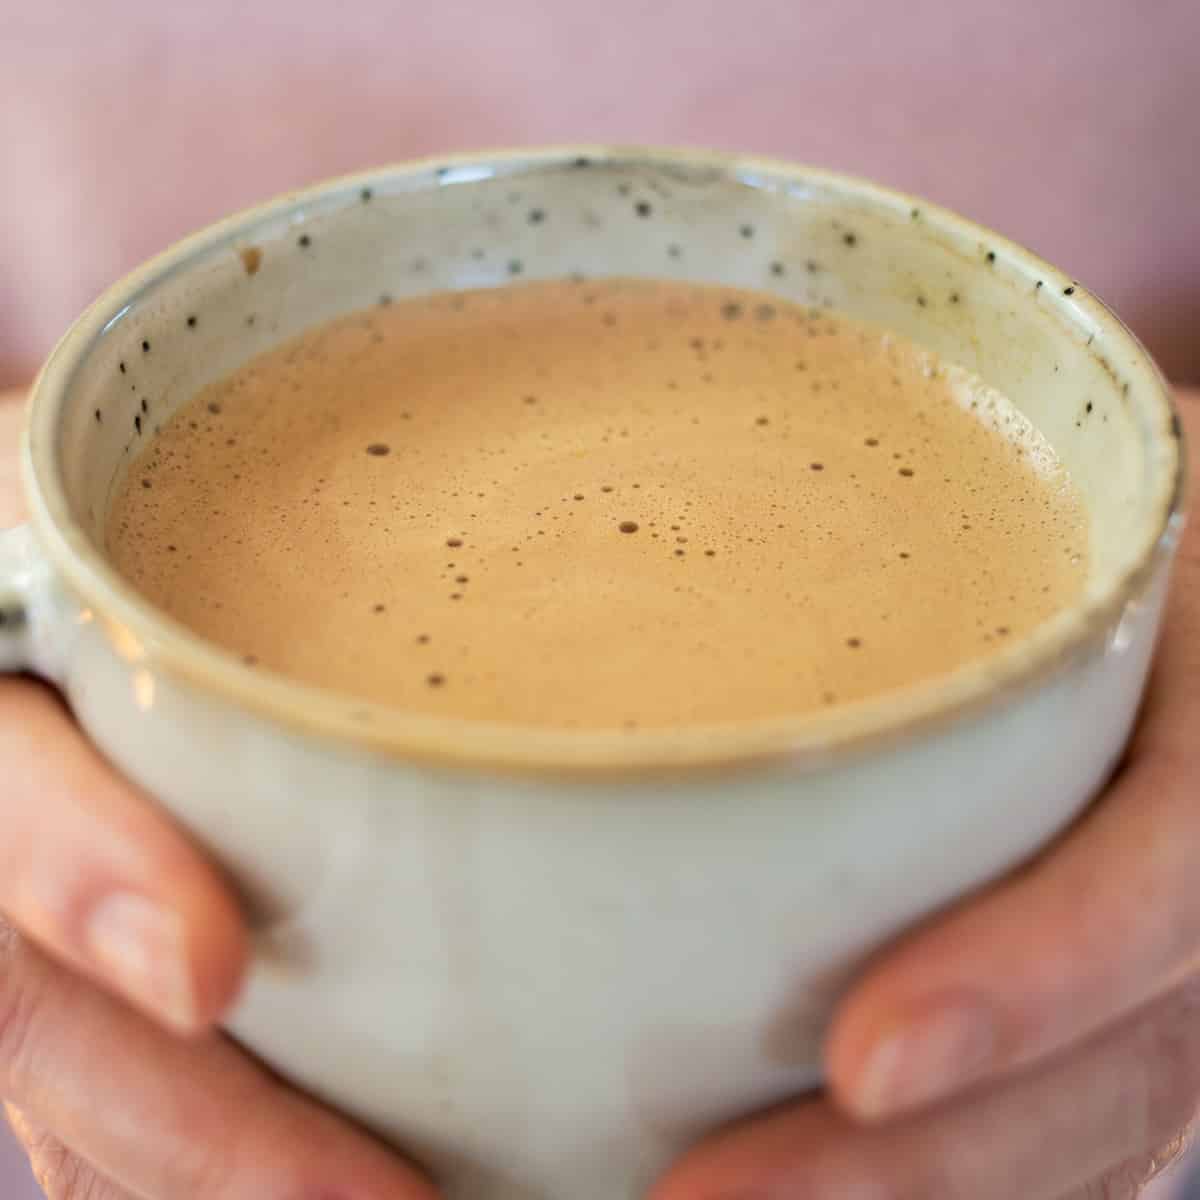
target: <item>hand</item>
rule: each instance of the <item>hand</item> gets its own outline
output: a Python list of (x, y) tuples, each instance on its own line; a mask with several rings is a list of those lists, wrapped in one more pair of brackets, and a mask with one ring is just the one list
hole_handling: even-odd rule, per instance
[[(1200, 1103), (1200, 641), (1200, 522), (1194, 521), (1181, 548), (1164, 637), (1141, 722), (1118, 779), (1072, 831), (1030, 866), (886, 950), (847, 997), (834, 1021), (827, 1047), (829, 1096), (788, 1106), (718, 1134), (685, 1157), (653, 1193), (654, 1200), (1114, 1200), (1138, 1195), (1141, 1185), (1171, 1160)], [(1200, 479), (1200, 391), (1180, 396), (1185, 426), (1190, 431), (1192, 480)]]
[[(118, 777), (78, 732), (54, 693), (28, 680), (0, 679), (0, 760), (5, 766), (0, 802), (0, 906), (13, 925), (0, 921), (0, 1090), (13, 1126), (30, 1154), (37, 1178), (52, 1200), (316, 1200), (432, 1200), (433, 1190), (419, 1175), (365, 1135), (284, 1086), (210, 1027), (233, 1000), (246, 964), (247, 936), (234, 900), (219, 875), (172, 827), (151, 803)], [(13, 397), (0, 405), (0, 527), (21, 519), (14, 454), (20, 413)]]

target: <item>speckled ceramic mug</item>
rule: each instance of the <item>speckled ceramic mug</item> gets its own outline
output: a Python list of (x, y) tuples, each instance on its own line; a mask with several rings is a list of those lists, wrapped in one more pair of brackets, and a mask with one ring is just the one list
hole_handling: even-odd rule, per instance
[[(1181, 436), (1161, 377), (1126, 328), (1082, 287), (1011, 243), (943, 210), (866, 183), (817, 170), (693, 152), (566, 149), (419, 163), (332, 182), (246, 212), (180, 244), (105, 293), (60, 342), (34, 389), (22, 465), (33, 520), (0, 545), (2, 663), (39, 672), (61, 688), (87, 733), (231, 872), (261, 928), (261, 951), (230, 1030), (291, 1080), (361, 1119), (430, 1166), (453, 1200), (633, 1200), (676, 1153), (710, 1126), (819, 1082), (821, 1036), (836, 997), (865, 955), (912, 922), (1024, 860), (1082, 809), (1121, 755), (1145, 681), (1180, 520)], [(181, 628), (131, 590), (105, 560), (104, 522), (115, 479), (166, 418), (204, 384), (301, 329), (380, 298), (574, 273), (652, 276), (757, 287), (883, 323), (961, 363), (1007, 393), (1047, 436), (1081, 487), (1091, 514), (1092, 566), (1083, 599), (1024, 639), (933, 683), (802, 719), (641, 734), (551, 732), (424, 717), (369, 705), (263, 674)]]

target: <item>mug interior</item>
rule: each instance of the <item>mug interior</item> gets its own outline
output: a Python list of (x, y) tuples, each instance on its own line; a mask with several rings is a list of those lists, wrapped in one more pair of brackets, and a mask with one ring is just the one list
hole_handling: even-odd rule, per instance
[[(123, 472), (182, 403), (250, 358), (322, 321), (393, 298), (567, 276), (640, 276), (750, 287), (887, 326), (965, 367), (1005, 393), (1049, 441), (1078, 485), (1090, 516), (1090, 570), (1081, 604), (1002, 652), (935, 685), (924, 701), (864, 703), (856, 717), (836, 711), (813, 736), (823, 746), (901, 721), (917, 710), (942, 710), (1033, 672), (1083, 640), (1137, 588), (1179, 500), (1178, 428), (1163, 381), (1139, 344), (1109, 311), (1075, 282), (1004, 239), (923, 201), (828, 172), (686, 152), (565, 150), (424, 163), (370, 172), (278, 200), (187, 240), (105, 294), (64, 340), (42, 374), (30, 431), (31, 468), (44, 537), (62, 539), (62, 570), (87, 594), (101, 588), (114, 616), (143, 634), (182, 669), (239, 678), (242, 696), (295, 685), (264, 680), (151, 609), (104, 562), (108, 508)], [(404, 714), (376, 715), (365, 723), (398, 731)], [(795, 728), (775, 731), (781, 746), (805, 741)]]

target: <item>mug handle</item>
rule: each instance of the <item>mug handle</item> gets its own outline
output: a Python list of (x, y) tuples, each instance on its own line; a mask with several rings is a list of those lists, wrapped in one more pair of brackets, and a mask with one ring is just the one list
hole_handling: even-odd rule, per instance
[(68, 602), (58, 586), (53, 570), (37, 542), (30, 525), (26, 523), (0, 532), (0, 672), (31, 672), (58, 686), (64, 678), (72, 627), (77, 625), (81, 614), (78, 606)]
[[(94, 618), (90, 610), (73, 598), (60, 583), (55, 571), (41, 547), (29, 523), (0, 530), (0, 676), (28, 672), (66, 693), (71, 663), (82, 626)], [(261, 960), (284, 970), (307, 960), (308, 952), (304, 929), (294, 926), (301, 906), (299, 902), (262, 908), (248, 907), (247, 914)]]

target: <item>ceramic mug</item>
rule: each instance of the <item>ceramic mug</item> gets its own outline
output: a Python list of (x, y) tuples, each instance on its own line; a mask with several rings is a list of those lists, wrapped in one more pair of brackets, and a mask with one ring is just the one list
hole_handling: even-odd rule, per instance
[[(334, 181), (251, 210), (182, 242), (105, 293), (58, 344), (34, 388), (22, 458), (31, 525), (5, 534), (0, 555), (2, 664), (35, 671), (59, 686), (89, 737), (230, 872), (260, 930), (259, 955), (229, 1030), (290, 1080), (363, 1121), (429, 1166), (452, 1200), (633, 1200), (686, 1144), (717, 1123), (820, 1083), (822, 1034), (837, 997), (863, 958), (908, 925), (1026, 859), (1082, 810), (1119, 759), (1143, 689), (1180, 522), (1181, 436), (1163, 381), (1136, 340), (1100, 302), (1058, 271), (1002, 238), (930, 204), (830, 172), (696, 152), (571, 148), (423, 162)], [(104, 521), (116, 479), (175, 409), (206, 383), (314, 323), (393, 297), (572, 274), (640, 275), (756, 287), (881, 323), (964, 365), (1007, 394), (1051, 441), (1086, 498), (1091, 520), (1091, 569), (1082, 599), (1023, 639), (936, 681), (801, 719), (669, 731), (553, 732), (423, 717), (330, 694), (252, 669), (157, 612), (110, 567)]]

